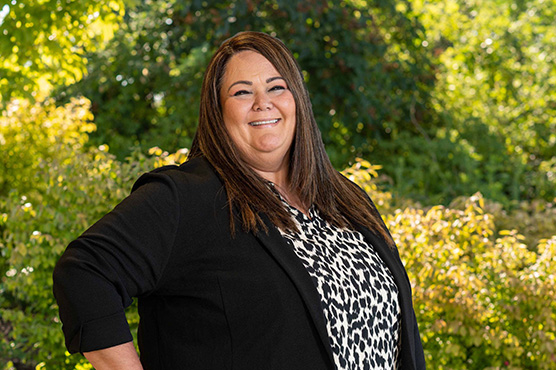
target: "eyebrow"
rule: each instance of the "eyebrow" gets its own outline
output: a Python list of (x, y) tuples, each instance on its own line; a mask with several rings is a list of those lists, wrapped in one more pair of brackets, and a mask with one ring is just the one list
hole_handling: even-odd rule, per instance
[[(233, 83), (229, 86), (228, 91), (235, 85), (240, 84), (245, 84), (251, 86), (254, 84), (251, 81), (241, 80)], [(267, 78), (266, 83), (270, 83), (271, 82), (279, 79), (284, 80), (284, 78), (279, 76), (277, 76), (275, 77)]]

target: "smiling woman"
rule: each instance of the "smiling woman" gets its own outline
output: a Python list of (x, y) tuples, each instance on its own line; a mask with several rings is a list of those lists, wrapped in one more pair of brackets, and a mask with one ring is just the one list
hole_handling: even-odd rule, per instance
[[(210, 60), (203, 82), (198, 129), (187, 162), (180, 166), (167, 166), (143, 175), (135, 184), (130, 196), (67, 247), (54, 272), (54, 288), (69, 352), (83, 352), (96, 369), (398, 369), (425, 369), (424, 357), (411, 300), (409, 281), (395, 245), (373, 203), (361, 189), (334, 170), (326, 154), (300, 70), (293, 56), (280, 40), (260, 32), (243, 32), (225, 41)], [(124, 312), (134, 296), (138, 298), (140, 318), (139, 339), (140, 361), (135, 353)]]
[[(233, 56), (228, 63), (221, 88), (220, 97), (223, 114), (223, 120), (232, 140), (240, 152), (242, 160), (263, 178), (274, 183), (280, 189), (289, 189), (289, 154), (295, 131), (295, 101), (285, 81), (270, 62), (260, 54), (252, 51), (243, 51)], [(303, 210), (306, 214), (305, 206), (298, 204)], [(293, 197), (284, 194), (289, 200)]]

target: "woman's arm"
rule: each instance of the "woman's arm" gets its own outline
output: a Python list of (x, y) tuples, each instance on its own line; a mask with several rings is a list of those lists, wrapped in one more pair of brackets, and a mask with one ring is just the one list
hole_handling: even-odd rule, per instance
[(144, 370), (132, 342), (128, 342), (123, 344), (99, 350), (84, 353), (84, 355), (93, 366), (97, 370)]
[(102, 348), (108, 348), (131, 341), (132, 337), (125, 315), (125, 308), (132, 303), (132, 298), (150, 292), (155, 288), (171, 254), (179, 219), (179, 201), (177, 191), (173, 181), (168, 175), (155, 173), (142, 176), (137, 182), (133, 193), (71, 243), (59, 260), (53, 272), (53, 289), (58, 304), (67, 346), (70, 353), (87, 352)]

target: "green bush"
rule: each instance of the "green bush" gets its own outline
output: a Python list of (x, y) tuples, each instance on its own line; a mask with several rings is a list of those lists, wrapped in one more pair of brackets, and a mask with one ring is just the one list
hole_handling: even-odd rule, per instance
[[(0, 340), (0, 363), (13, 362), (14, 366), (45, 364), (51, 369), (72, 368), (82, 359), (78, 356), (68, 357), (65, 352), (57, 308), (52, 293), (52, 271), (56, 262), (68, 243), (109, 210), (128, 194), (134, 180), (142, 173), (154, 167), (155, 161), (139, 154), (123, 162), (116, 161), (114, 157), (101, 148), (83, 149), (82, 144), (86, 139), (80, 130), (90, 116), (87, 100), (79, 100), (60, 108), (22, 103), (11, 109), (11, 116), (1, 122), (2, 132), (16, 133), (5, 140), (15, 155), (3, 159), (11, 165), (4, 168), (5, 178), (12, 179), (13, 186), (8, 193), (0, 198), (0, 292), (0, 324), (3, 328)], [(137, 321), (136, 314), (130, 313), (130, 321), (135, 325)], [(66, 120), (73, 120), (72, 124), (65, 124)]]
[[(39, 189), (44, 190), (47, 185), (37, 173), (39, 167), (47, 166), (49, 162), (55, 158), (61, 163), (72, 157), (74, 151), (80, 151), (88, 139), (88, 134), (95, 129), (87, 100), (83, 98), (75, 98), (63, 107), (56, 107), (50, 99), (40, 104), (32, 104), (28, 101), (23, 99), (14, 100), (1, 112), (0, 121), (0, 184), (0, 195), (6, 196), (10, 190), (16, 189), (24, 194), (31, 190)], [(61, 146), (69, 148), (65, 150), (60, 150)]]
[(491, 214), (485, 213), (482, 195), (478, 194), (467, 200), (464, 209), (460, 210), (436, 206), (428, 210), (408, 208), (387, 216), (386, 221), (398, 245), (412, 282), (414, 304), (429, 367), (433, 369), (556, 369), (556, 358), (554, 358), (556, 326), (556, 236), (541, 240), (536, 248), (537, 252), (530, 251), (523, 242), (524, 237), (514, 231), (502, 230), (495, 236), (495, 221)]
[(525, 244), (531, 247), (536, 246), (540, 240), (548, 238), (556, 234), (556, 199), (552, 202), (548, 202), (541, 200), (526, 201), (521, 202), (515, 207), (509, 211), (504, 209), (501, 204), (490, 202), (485, 202), (485, 209), (495, 217), (495, 225), (497, 230), (514, 229), (518, 230), (525, 238)]

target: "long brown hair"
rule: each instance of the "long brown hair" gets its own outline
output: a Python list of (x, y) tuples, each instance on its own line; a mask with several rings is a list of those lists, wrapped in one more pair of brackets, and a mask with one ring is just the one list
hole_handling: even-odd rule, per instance
[(390, 246), (394, 244), (377, 211), (362, 190), (334, 169), (325, 151), (320, 132), (314, 117), (308, 91), (305, 85), (300, 67), (287, 47), (278, 39), (264, 33), (248, 31), (239, 33), (225, 41), (214, 54), (205, 72), (200, 99), (199, 125), (190, 150), (189, 159), (204, 155), (214, 167), (224, 182), (229, 200), (232, 234), (235, 230), (234, 207), (238, 210), (242, 227), (247, 231), (256, 231), (260, 228), (267, 229), (260, 215), (265, 214), (273, 224), (283, 230), (298, 230), (290, 215), (279, 199), (269, 187), (267, 182), (241, 160), (239, 151), (227, 131), (224, 123), (220, 99), (220, 89), (227, 64), (232, 56), (239, 52), (249, 50), (261, 54), (273, 65), (288, 85), (296, 104), (296, 122), (295, 135), (290, 152), (290, 170), (289, 177), (291, 189), (305, 205), (314, 205), (326, 221), (338, 227), (354, 228), (358, 224), (367, 227), (376, 234), (381, 234)]

